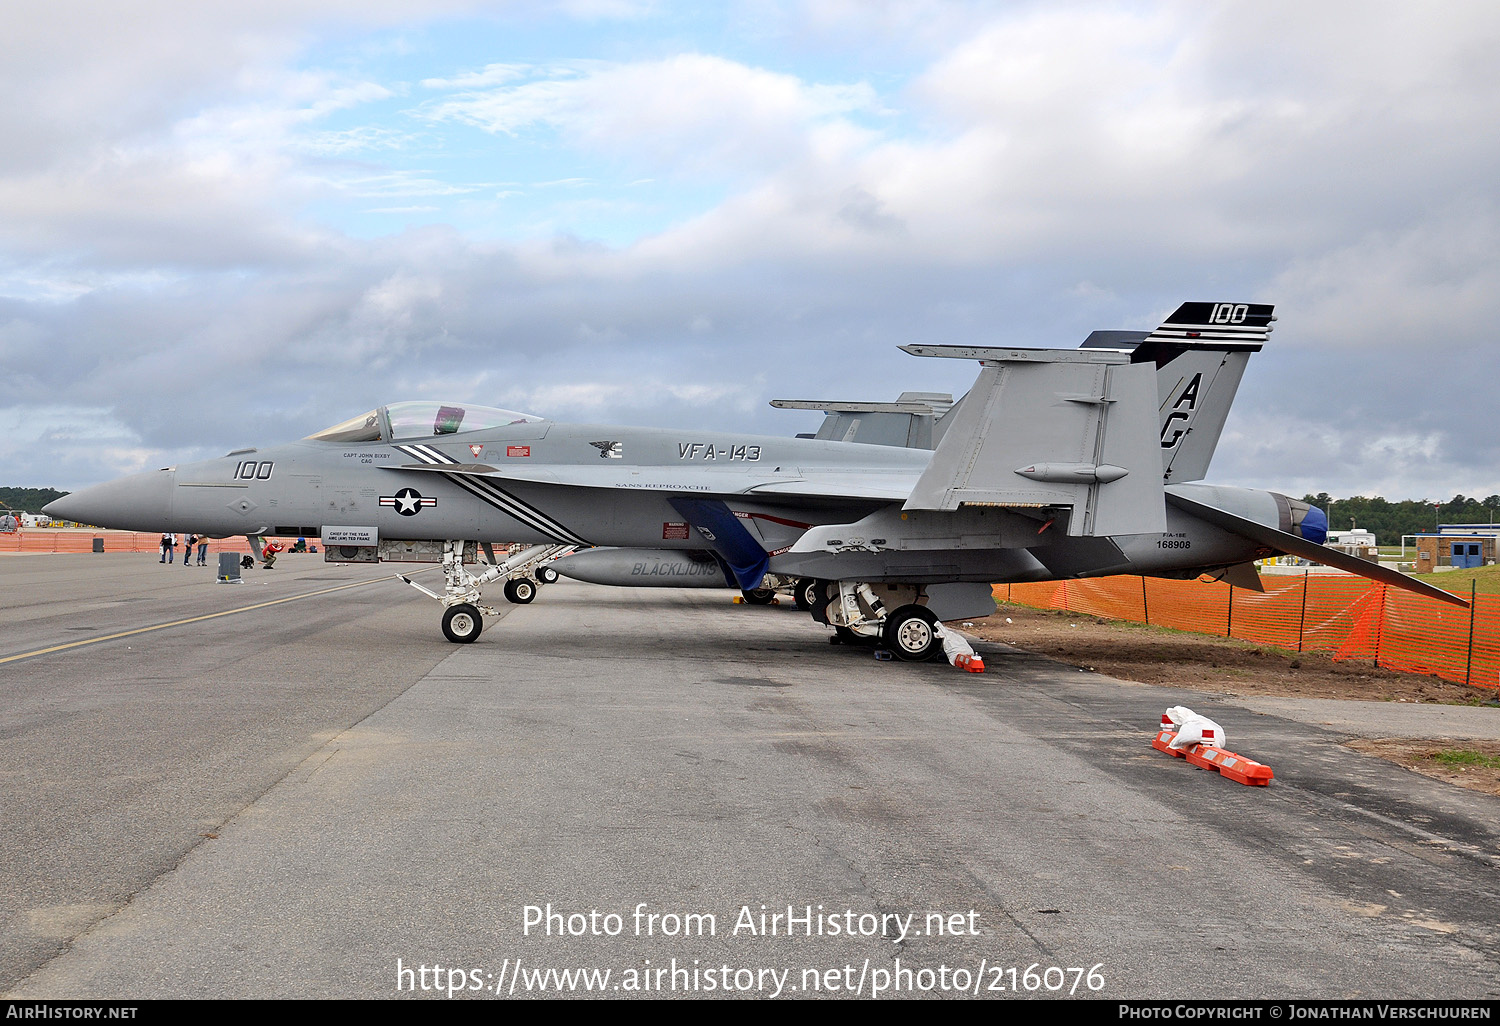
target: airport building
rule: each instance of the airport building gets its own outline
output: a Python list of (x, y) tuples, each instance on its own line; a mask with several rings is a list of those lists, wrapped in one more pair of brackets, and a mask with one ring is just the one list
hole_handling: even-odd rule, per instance
[(1438, 567), (1466, 568), (1493, 565), (1497, 557), (1497, 545), (1500, 541), (1500, 525), (1490, 524), (1440, 524), (1437, 533), (1408, 536), (1414, 538), (1416, 550), (1415, 573), (1432, 573)]

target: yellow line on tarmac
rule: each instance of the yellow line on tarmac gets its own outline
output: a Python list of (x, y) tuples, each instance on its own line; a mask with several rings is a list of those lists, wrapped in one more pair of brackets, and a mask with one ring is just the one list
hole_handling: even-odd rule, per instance
[(383, 577), (350, 583), (299, 595), (291, 596), (247, 606), (140, 628), (99, 637), (82, 640), (0, 658), (0, 664), (135, 635), (249, 611), (371, 584), (389, 581), (390, 577)]

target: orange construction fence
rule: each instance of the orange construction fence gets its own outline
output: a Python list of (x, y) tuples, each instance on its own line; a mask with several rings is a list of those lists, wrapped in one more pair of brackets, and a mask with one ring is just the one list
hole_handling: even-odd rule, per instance
[[(0, 532), (0, 553), (77, 553), (94, 551), (94, 539), (103, 539), (105, 552), (159, 552), (161, 534), (109, 531), (25, 529), (12, 532)], [(243, 536), (221, 539), (210, 539), (210, 552), (232, 552), (250, 554), (249, 544)], [(187, 537), (178, 536), (178, 550), (182, 547)]]
[(993, 586), (996, 600), (1040, 608), (1064, 610), (1220, 636), (1297, 651), (1325, 652), (1335, 659), (1369, 659), (1382, 668), (1433, 675), (1452, 681), (1500, 690), (1500, 595), (1478, 594), (1471, 581), (1467, 609), (1352, 576), (1311, 575), (1263, 578), (1264, 593), (1235, 588), (1218, 581), (1115, 577)]

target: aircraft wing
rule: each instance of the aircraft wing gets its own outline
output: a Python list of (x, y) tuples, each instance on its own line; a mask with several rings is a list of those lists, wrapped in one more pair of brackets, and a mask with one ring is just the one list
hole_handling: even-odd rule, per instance
[(1442, 601), (1468, 607), (1468, 600), (1374, 563), (1255, 522), (1209, 505), (1203, 504), (1168, 491), (1166, 497), (1169, 503), (1205, 521), (1228, 531), (1261, 543), (1274, 550), (1345, 570), (1356, 575)]
[(744, 469), (566, 465), (557, 465), (502, 469), (482, 464), (442, 463), (386, 465), (383, 469), (490, 477), (501, 481), (520, 481), (585, 488), (643, 490), (680, 493), (903, 501), (909, 496), (922, 471), (856, 472), (820, 468), (768, 474), (747, 473)]
[(916, 356), (978, 359), (983, 367), (972, 389), (947, 417), (952, 421), (904, 507), (914, 511), (952, 511), (968, 506), (1071, 510), (1063, 529), (1069, 536), (1086, 537), (1160, 533), (1166, 528), (1160, 448), (1156, 423), (1158, 399), (1155, 367), (1130, 363), (1127, 354), (1090, 350), (1047, 350), (909, 345), (900, 348)]

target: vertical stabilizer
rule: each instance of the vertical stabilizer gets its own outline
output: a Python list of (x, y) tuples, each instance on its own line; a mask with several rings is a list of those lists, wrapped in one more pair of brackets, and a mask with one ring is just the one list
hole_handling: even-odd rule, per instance
[[(1133, 348), (1131, 363), (1155, 363), (1159, 396), (1159, 435), (1164, 480), (1170, 484), (1204, 479), (1250, 354), (1258, 352), (1269, 338), (1274, 306), (1266, 304), (1192, 302), (1181, 305), (1164, 323)], [(1084, 346), (1105, 348), (1093, 336)]]

